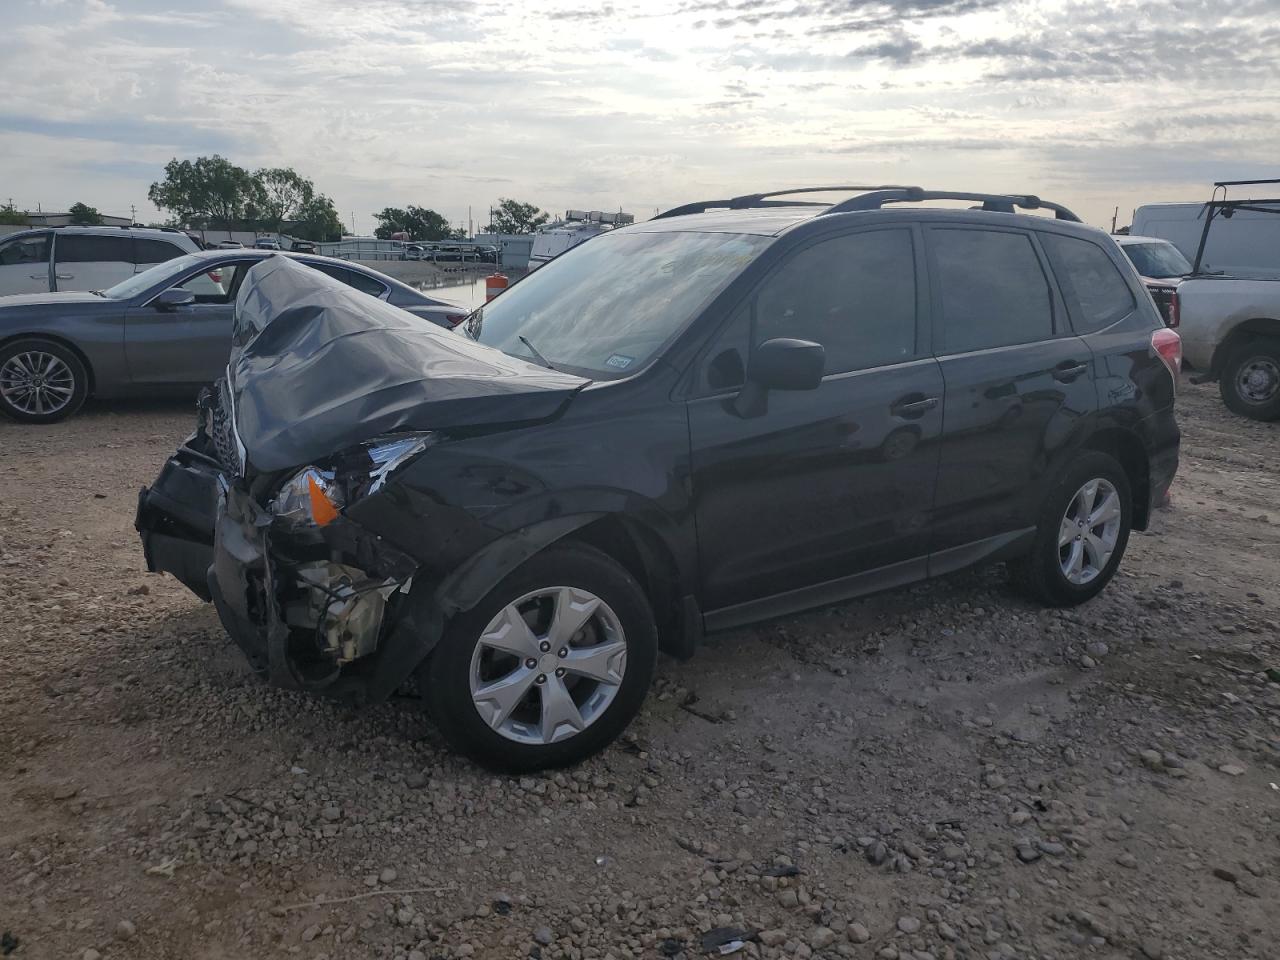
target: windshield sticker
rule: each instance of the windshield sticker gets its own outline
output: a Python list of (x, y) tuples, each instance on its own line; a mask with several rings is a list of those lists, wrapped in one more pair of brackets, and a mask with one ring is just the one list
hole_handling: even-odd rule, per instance
[(606, 364), (609, 367), (621, 370), (628, 368), (634, 361), (633, 357), (617, 354), (613, 354), (607, 359)]

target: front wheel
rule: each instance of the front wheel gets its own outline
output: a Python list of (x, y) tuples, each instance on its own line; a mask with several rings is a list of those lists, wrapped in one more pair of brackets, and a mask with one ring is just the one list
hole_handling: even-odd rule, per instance
[(88, 392), (88, 378), (84, 365), (74, 352), (57, 342), (40, 338), (32, 338), (14, 341), (0, 348), (0, 410), (16, 421), (34, 423), (53, 423), (71, 416), (84, 402)]
[(1116, 459), (1099, 452), (1086, 452), (1071, 465), (1043, 506), (1032, 551), (1009, 564), (1012, 581), (1023, 592), (1046, 605), (1059, 607), (1077, 605), (1097, 595), (1113, 577), (1123, 555), (1130, 534), (1132, 519), (1132, 495), (1127, 475)]
[(657, 636), (652, 611), (638, 583), (608, 556), (587, 546), (553, 545), (504, 578), (476, 607), (453, 618), (422, 671), (424, 692), (430, 712), (449, 745), (489, 768), (518, 772), (572, 764), (594, 754), (618, 736), (637, 713), (648, 690), (656, 664)]
[(1280, 419), (1280, 339), (1254, 339), (1232, 348), (1224, 363), (1219, 382), (1221, 396), (1226, 406), (1235, 413), (1257, 420), (1268, 421)]

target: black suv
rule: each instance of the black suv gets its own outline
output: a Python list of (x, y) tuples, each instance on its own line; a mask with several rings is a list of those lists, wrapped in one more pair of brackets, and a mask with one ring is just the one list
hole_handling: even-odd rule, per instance
[[(448, 741), (486, 765), (523, 770), (575, 761), (608, 744), (639, 710), (660, 649), (688, 657), (701, 635), (1002, 559), (1023, 590), (1048, 605), (1073, 605), (1094, 596), (1114, 575), (1132, 528), (1143, 529), (1176, 473), (1179, 438), (1173, 408), (1180, 347), (1114, 242), (1061, 207), (1028, 197), (878, 188), (835, 204), (768, 194), (690, 205), (584, 243), (521, 280), (466, 320), (463, 336), (438, 329), (280, 257), (256, 265), (241, 289), (228, 376), (203, 398), (197, 429), (140, 497), (138, 523), (150, 569), (169, 571), (217, 608), (223, 623), (257, 670), (276, 683), (371, 703), (414, 680)], [(922, 207), (933, 199), (973, 201), (971, 210)], [(1016, 209), (1051, 209), (1057, 217), (1018, 215)]]

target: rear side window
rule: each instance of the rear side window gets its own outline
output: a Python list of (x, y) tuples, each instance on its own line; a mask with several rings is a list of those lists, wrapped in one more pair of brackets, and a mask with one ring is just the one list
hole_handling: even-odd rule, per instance
[(379, 298), (385, 290), (385, 286), (377, 281), (353, 270), (324, 263), (308, 263), (307, 265), (339, 281), (360, 291)]
[(58, 264), (78, 263), (116, 262), (133, 263), (132, 239), (127, 236), (106, 236), (63, 234), (57, 237), (55, 248), (55, 257)]
[(916, 354), (916, 280), (912, 234), (906, 228), (859, 233), (823, 241), (801, 251), (776, 270), (761, 287), (755, 301), (755, 345), (772, 338), (794, 338), (821, 343), (826, 350), (826, 375), (906, 361)]
[(139, 238), (134, 240), (134, 262), (138, 264), (153, 264), (162, 263), (187, 253), (175, 244), (160, 240)]
[(1042, 234), (1041, 239), (1068, 304), (1076, 333), (1087, 333), (1102, 329), (1129, 315), (1136, 307), (1136, 302), (1128, 285), (1112, 260), (1102, 248), (1087, 240), (1051, 234)]
[(1025, 234), (976, 229), (932, 229), (930, 233), (940, 295), (943, 326), (942, 351), (956, 353), (1044, 340), (1053, 336), (1053, 315), (1049, 284), (1030, 238)]

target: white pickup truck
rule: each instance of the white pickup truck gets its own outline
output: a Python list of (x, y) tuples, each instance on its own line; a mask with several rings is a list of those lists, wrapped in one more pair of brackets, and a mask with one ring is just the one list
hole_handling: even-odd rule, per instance
[(1178, 285), (1173, 314), (1182, 339), (1184, 360), (1196, 371), (1196, 382), (1217, 380), (1224, 403), (1234, 412), (1254, 419), (1267, 421), (1280, 419), (1280, 276), (1248, 276), (1243, 271), (1233, 275), (1201, 272), (1205, 244), (1214, 221), (1242, 210), (1277, 214), (1280, 228), (1280, 199), (1258, 200), (1225, 200), (1226, 187), (1245, 183), (1280, 183), (1273, 180), (1216, 183), (1214, 198), (1205, 206), (1203, 230), (1192, 274)]

